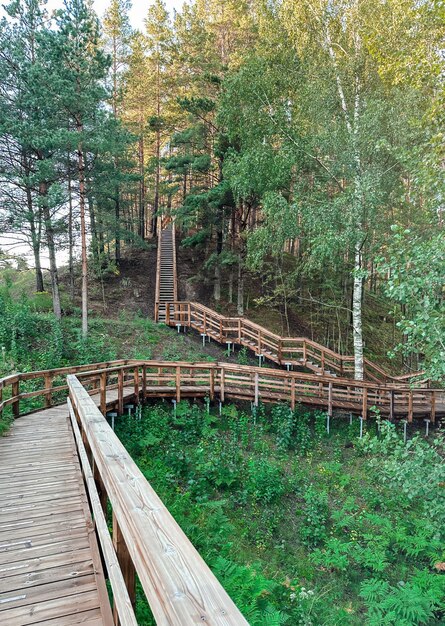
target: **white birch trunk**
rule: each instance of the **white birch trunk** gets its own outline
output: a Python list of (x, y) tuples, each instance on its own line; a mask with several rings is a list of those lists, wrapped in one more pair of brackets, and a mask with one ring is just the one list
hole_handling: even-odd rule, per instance
[(361, 245), (358, 241), (355, 245), (354, 264), (353, 302), (353, 309), (352, 313), (353, 323), (354, 368), (354, 376), (356, 380), (364, 380), (363, 338), (362, 319), (362, 308), (363, 280), (361, 274)]

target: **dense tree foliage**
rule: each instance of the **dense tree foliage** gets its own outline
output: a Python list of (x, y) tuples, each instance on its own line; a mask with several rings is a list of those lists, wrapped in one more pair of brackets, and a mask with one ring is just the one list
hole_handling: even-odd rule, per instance
[[(338, 329), (325, 339), (335, 349), (354, 352), (356, 378), (362, 378), (367, 336), (362, 322), (370, 294), (385, 293), (404, 337), (400, 350), (413, 370), (422, 364), (434, 378), (442, 378), (443, 328), (435, 322), (442, 308), (443, 240), (444, 181), (443, 166), (443, 65), (444, 7), (442, 1), (311, 0), (189, 1), (171, 16), (162, 0), (152, 2), (140, 30), (130, 28), (128, 0), (111, 0), (101, 27), (88, 1), (68, 0), (56, 16), (49, 16), (40, 0), (11, 1), (2, 22), (0, 59), (1, 229), (29, 245), (35, 262), (37, 291), (44, 289), (40, 258), (43, 247), (49, 252), (54, 313), (61, 317), (56, 249), (70, 248), (71, 296), (74, 292), (73, 251), (81, 240), (83, 251), (84, 334), (87, 330), (87, 272), (118, 271), (123, 245), (140, 245), (156, 233), (158, 215), (175, 214), (183, 245), (195, 248), (202, 263), (201, 273), (212, 285), (213, 301), (236, 302), (238, 313), (243, 314), (246, 298), (244, 287), (247, 272), (262, 284), (258, 300), (279, 309), (289, 330), (288, 310), (292, 303), (317, 302), (332, 309)], [(435, 287), (428, 304), (420, 304), (413, 266), (420, 277), (428, 272)], [(410, 229), (409, 242), (399, 240), (404, 229)]]

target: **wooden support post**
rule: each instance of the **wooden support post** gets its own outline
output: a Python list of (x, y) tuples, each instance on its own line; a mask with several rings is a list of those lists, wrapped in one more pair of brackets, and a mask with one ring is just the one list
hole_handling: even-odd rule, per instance
[(435, 391), (432, 391), (431, 394), (431, 421), (434, 425), (436, 418), (436, 395)]
[(100, 409), (102, 414), (105, 415), (107, 406), (106, 399), (107, 374), (106, 372), (102, 372), (100, 376)]
[(204, 311), (203, 318), (203, 333), (206, 334), (206, 322), (207, 324), (206, 315), (206, 311)]
[(329, 382), (328, 387), (328, 413), (330, 417), (332, 417), (333, 411), (333, 387), (332, 382)]
[(139, 368), (137, 365), (134, 369), (134, 386), (135, 404), (139, 404), (140, 400), (139, 391), (140, 393), (139, 384)]
[(295, 379), (293, 376), (291, 379), (291, 409), (294, 410), (295, 408), (296, 401), (295, 396)]
[(391, 390), (390, 393), (390, 410), (389, 414), (391, 422), (393, 419), (394, 421), (394, 414), (395, 398), (395, 394), (394, 390)]
[(258, 354), (262, 354), (262, 346), (261, 348), (262, 340), (261, 332), (259, 329), (258, 334)]
[[(120, 566), (121, 570), (129, 596), (131, 602), (133, 607), (135, 606), (136, 596), (136, 578), (135, 569), (117, 521), (114, 512), (112, 517), (113, 535), (113, 544)], [(118, 624), (118, 618), (114, 607), (114, 615), (115, 623)]]
[(307, 341), (303, 340), (303, 364), (306, 365), (307, 359), (307, 347), (306, 342)]
[(177, 365), (176, 370), (176, 401), (180, 403), (181, 395), (181, 367)]
[(212, 369), (210, 369), (210, 400), (213, 401), (215, 396), (215, 371), (212, 367)]
[(166, 303), (165, 308), (166, 306), (166, 325), (170, 325), (170, 303)]
[(282, 364), (282, 345), (283, 343), (281, 337), (278, 342), (278, 350), (277, 355), (279, 364)]
[(241, 344), (241, 318), (238, 318), (238, 343)]
[(254, 405), (257, 407), (259, 404), (259, 373), (257, 372), (255, 373), (254, 382)]
[(366, 420), (368, 411), (367, 406), (368, 402), (367, 401), (368, 392), (366, 387), (363, 387), (362, 404), (362, 414), (363, 420)]
[(191, 316), (191, 304), (189, 301), (188, 306), (188, 324), (191, 328), (192, 321)]
[(325, 372), (325, 355), (324, 351), (322, 351), (321, 356), (321, 361), (322, 373), (324, 376)]
[(12, 396), (16, 398), (18, 398), (13, 402), (12, 406), (13, 414), (14, 418), (18, 418), (20, 415), (19, 394), (19, 380), (18, 380), (12, 383)]
[(155, 302), (155, 322), (157, 323), (159, 320), (159, 303), (157, 302)]
[(147, 393), (147, 366), (143, 364), (142, 371), (142, 395), (144, 403), (146, 401)]
[(413, 420), (413, 394), (412, 390), (409, 391), (408, 400), (408, 421), (410, 424)]
[(222, 318), (220, 321), (220, 343), (223, 343), (223, 329)]
[(48, 408), (52, 406), (52, 395), (51, 391), (52, 385), (52, 378), (49, 372), (45, 372), (45, 391), (46, 389), (45, 398), (45, 408)]
[(123, 406), (124, 402), (123, 400), (124, 392), (124, 371), (123, 369), (119, 369), (118, 374), (118, 411), (119, 415), (123, 415)]
[(225, 398), (225, 371), (223, 367), (221, 367), (220, 379), (220, 397), (222, 402), (224, 402)]
[(93, 463), (94, 467), (93, 470), (94, 478), (102, 510), (103, 510), (105, 517), (107, 517), (107, 505), (108, 499), (106, 490), (100, 474), (95, 463)]

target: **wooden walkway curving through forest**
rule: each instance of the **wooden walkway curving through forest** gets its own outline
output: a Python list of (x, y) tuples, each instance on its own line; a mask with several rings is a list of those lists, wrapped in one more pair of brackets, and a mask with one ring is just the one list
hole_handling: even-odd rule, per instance
[[(205, 398), (222, 402), (230, 398), (255, 404), (286, 401), (293, 409), (298, 402), (326, 410), (330, 416), (336, 410), (352, 412), (366, 419), (371, 407), (376, 407), (384, 417), (434, 420), (445, 417), (445, 390), (429, 388), (426, 381), (410, 386), (406, 376), (392, 377), (367, 361), (368, 381), (351, 380), (350, 357), (344, 357), (308, 340), (283, 338), (240, 318), (226, 318), (198, 304), (177, 301), (173, 229), (170, 225), (166, 255), (158, 254), (158, 281), (162, 263), (170, 258), (173, 263), (163, 266), (173, 277), (163, 292), (158, 288), (157, 316), (168, 324), (196, 328), (204, 337), (232, 346), (235, 342), (286, 368), (271, 369), (226, 363), (195, 363), (127, 360), (11, 375), (0, 380), (0, 416), (15, 418), (10, 432), (0, 440), (0, 624), (7, 626), (67, 626), (77, 624), (85, 626), (137, 626), (134, 609), (137, 576), (158, 625), (187, 626), (205, 622), (210, 626), (247, 626), (245, 619), (199, 555), (119, 441), (104, 417), (111, 408), (115, 417), (151, 398), (167, 398), (177, 402), (184, 398)], [(310, 372), (290, 371), (293, 366), (306, 367)]]

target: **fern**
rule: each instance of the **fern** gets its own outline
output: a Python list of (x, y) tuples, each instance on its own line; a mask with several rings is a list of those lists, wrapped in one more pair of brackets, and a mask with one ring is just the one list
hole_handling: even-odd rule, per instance
[(218, 557), (213, 565), (214, 572), (229, 594), (248, 620), (251, 626), (279, 626), (287, 621), (288, 617), (271, 603), (271, 594), (278, 587), (277, 583), (264, 577), (255, 566), (245, 566), (239, 565), (222, 557)]

